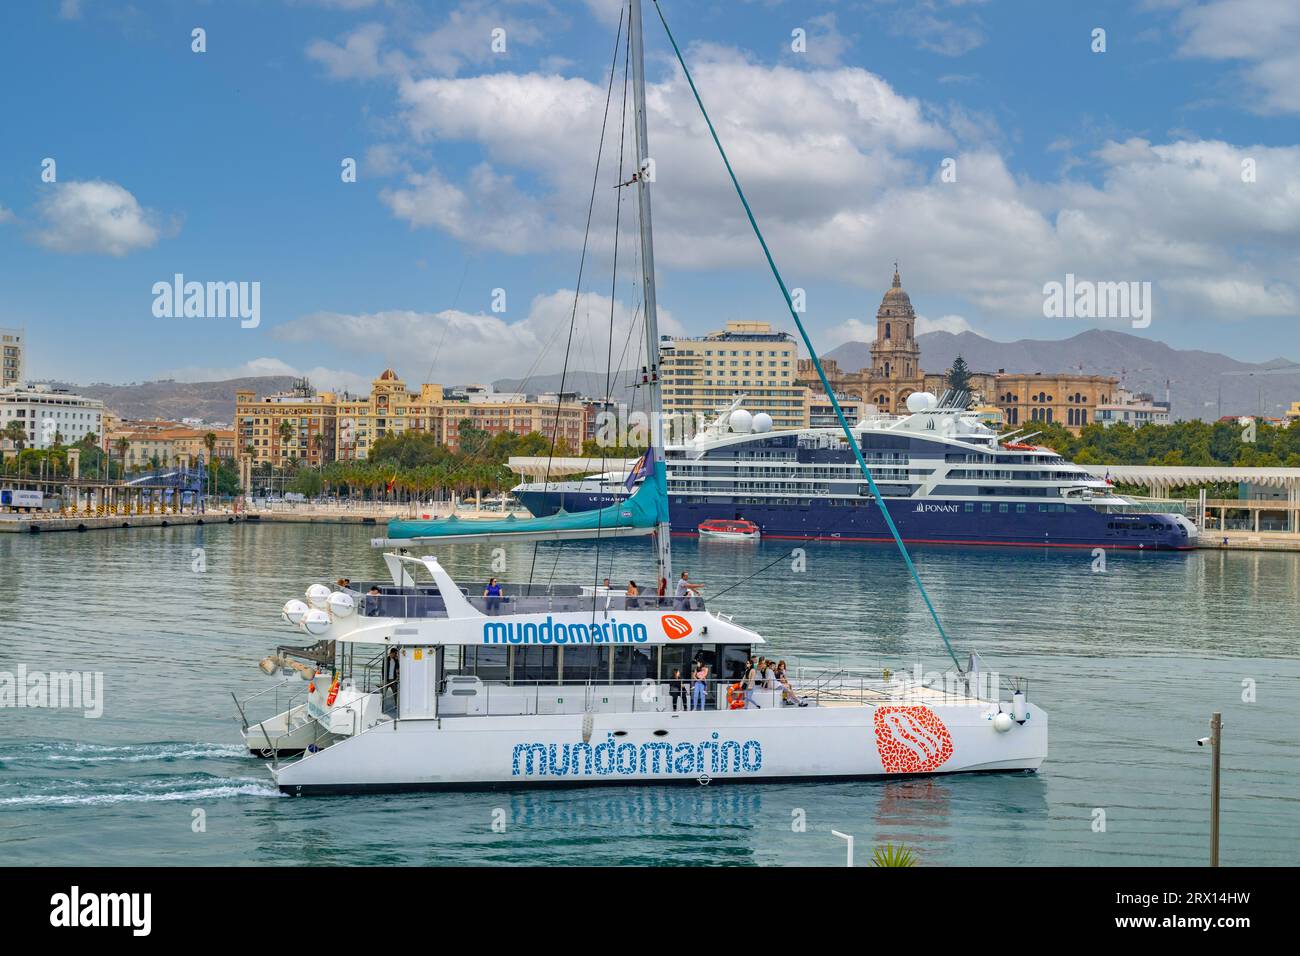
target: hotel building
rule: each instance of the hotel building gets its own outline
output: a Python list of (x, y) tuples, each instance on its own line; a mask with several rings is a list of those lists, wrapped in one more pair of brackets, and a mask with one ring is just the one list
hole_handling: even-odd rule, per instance
[(337, 401), (335, 393), (318, 392), (303, 378), (289, 391), (258, 398), (252, 390), (237, 390), (235, 425), (237, 455), (249, 455), (255, 466), (268, 463), (280, 469), (296, 462), (316, 467), (334, 459), (336, 443)]
[(795, 381), (798, 364), (797, 345), (790, 334), (773, 330), (769, 322), (729, 321), (724, 329), (699, 338), (663, 338), (660, 351), (660, 374), (665, 414), (683, 414), (710, 420), (740, 395), (744, 395), (744, 407), (752, 413), (764, 412), (771, 416), (775, 429), (799, 428), (809, 425), (809, 389)]
[(22, 384), (24, 378), (24, 329), (0, 328), (0, 387)]
[(91, 434), (102, 438), (104, 408), (102, 401), (83, 397), (62, 389), (54, 389), (44, 385), (11, 385), (0, 388), (0, 430), (6, 429), (10, 422), (17, 421), (23, 425), (27, 434), (24, 443), (25, 448), (46, 449), (55, 444), (56, 440), (63, 445), (74, 444)]

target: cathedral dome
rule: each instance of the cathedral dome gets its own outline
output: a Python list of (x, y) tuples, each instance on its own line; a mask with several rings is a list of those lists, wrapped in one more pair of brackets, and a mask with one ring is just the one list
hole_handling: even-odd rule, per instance
[(902, 289), (900, 275), (896, 267), (893, 277), (892, 286), (884, 295), (881, 305), (881, 313), (885, 315), (885, 310), (890, 310), (887, 314), (912, 313), (912, 306), (908, 294)]

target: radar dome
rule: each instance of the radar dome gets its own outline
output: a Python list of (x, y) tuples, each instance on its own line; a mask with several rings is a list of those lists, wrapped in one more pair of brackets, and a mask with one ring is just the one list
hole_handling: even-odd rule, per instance
[(752, 427), (754, 432), (759, 433), (765, 433), (771, 431), (773, 426), (773, 421), (770, 415), (763, 412), (759, 412), (754, 415), (752, 421)]
[(737, 409), (731, 413), (728, 420), (732, 431), (739, 433), (748, 433), (753, 429), (754, 421), (753, 416), (746, 409)]
[(937, 404), (937, 399), (932, 393), (924, 392), (917, 392), (908, 396), (906, 403), (909, 412), (917, 413), (934, 408)]

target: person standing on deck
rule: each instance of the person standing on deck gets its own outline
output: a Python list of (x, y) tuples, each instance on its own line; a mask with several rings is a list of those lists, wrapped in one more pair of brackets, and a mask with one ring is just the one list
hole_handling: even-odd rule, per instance
[(759, 705), (754, 701), (753, 696), (756, 678), (757, 661), (751, 656), (748, 661), (743, 681), (745, 709), (752, 707), (761, 709), (761, 705)]
[(692, 710), (705, 710), (707, 686), (706, 682), (709, 671), (708, 665), (697, 661), (693, 674), (694, 683), (692, 689)]
[(486, 600), (486, 610), (488, 614), (493, 615), (499, 614), (500, 610), (502, 591), (501, 587), (494, 576), (490, 580), (484, 592), (484, 596)]
[(699, 586), (691, 583), (688, 579), (688, 573), (683, 571), (677, 583), (675, 591), (675, 610), (686, 610), (690, 599), (693, 594), (698, 596), (699, 590)]
[(397, 648), (390, 648), (384, 661), (383, 676), (385, 694), (391, 692), (395, 709), (398, 705), (398, 685), (400, 674), (400, 661)]

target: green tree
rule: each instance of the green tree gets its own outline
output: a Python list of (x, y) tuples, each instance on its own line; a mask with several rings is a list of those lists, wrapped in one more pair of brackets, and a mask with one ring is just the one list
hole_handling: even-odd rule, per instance
[(957, 355), (952, 366), (948, 371), (946, 377), (946, 383), (949, 388), (956, 390), (969, 392), (971, 388), (971, 375), (969, 367), (961, 355)]

